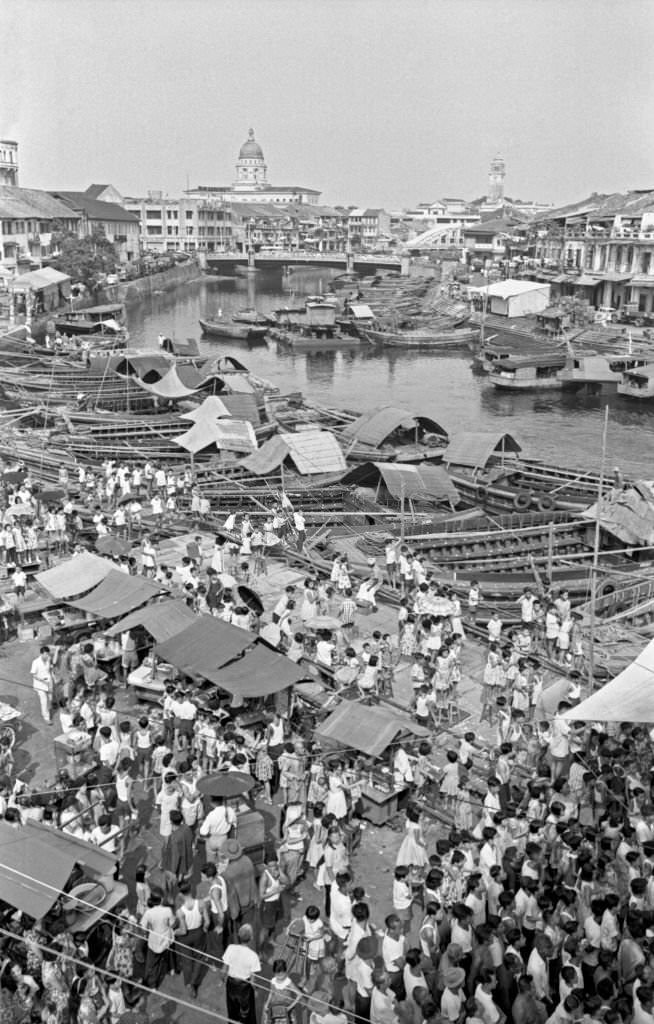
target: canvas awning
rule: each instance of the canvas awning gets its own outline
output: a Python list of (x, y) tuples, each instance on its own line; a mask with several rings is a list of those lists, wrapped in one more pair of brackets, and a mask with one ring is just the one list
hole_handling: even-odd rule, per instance
[(469, 432), (456, 435), (442, 454), (444, 463), (473, 468), (483, 468), (492, 456), (506, 453), (514, 454), (521, 452), (521, 446), (511, 435), (498, 432), (494, 433)]
[(446, 470), (442, 467), (424, 463), (419, 465), (373, 462), (367, 462), (351, 469), (343, 476), (341, 482), (345, 484), (376, 487), (381, 477), (389, 493), (398, 500), (426, 499), (458, 501), (459, 495)]
[(377, 447), (381, 445), (388, 436), (400, 427), (411, 430), (416, 424), (447, 439), (447, 432), (434, 420), (430, 417), (404, 409), (390, 406), (372, 409), (344, 427), (343, 432), (344, 437)]
[(257, 441), (253, 426), (250, 422), (228, 419), (222, 419), (206, 416), (196, 421), (190, 429), (181, 435), (172, 439), (174, 443), (191, 453), (195, 454), (214, 444), (218, 449), (241, 453), (250, 453), (257, 450)]
[(183, 383), (179, 376), (175, 367), (173, 366), (158, 380), (149, 383), (138, 377), (133, 378), (134, 382), (147, 392), (161, 398), (171, 400), (185, 398), (195, 394), (195, 390)]
[(243, 460), (241, 465), (255, 476), (269, 475), (283, 463), (287, 457), (291, 459), (298, 472), (303, 475), (341, 473), (346, 469), (346, 462), (342, 451), (333, 433), (316, 429), (276, 435), (268, 440), (257, 452)]
[(244, 698), (261, 697), (278, 692), (307, 678), (307, 671), (284, 655), (272, 651), (263, 644), (259, 643), (249, 650), (240, 658), (224, 666), (212, 674), (211, 681), (226, 691)]
[(158, 647), (158, 656), (184, 673), (212, 681), (217, 670), (241, 655), (249, 647), (253, 645), (256, 639), (255, 634), (224, 622), (211, 615), (204, 614), (196, 617), (193, 623)]
[(118, 374), (125, 375), (133, 375), (141, 381), (151, 384), (163, 379), (174, 365), (173, 358), (164, 354), (154, 353), (150, 355), (134, 355), (122, 357), (116, 364), (115, 369)]
[(602, 278), (595, 278), (585, 274), (581, 274), (580, 276), (572, 279), (572, 283), (577, 286), (593, 287), (601, 283)]
[(12, 290), (17, 291), (41, 291), (71, 282), (71, 277), (58, 271), (53, 268), (47, 267), (41, 269), (29, 272), (13, 279), (11, 286)]
[(57, 830), (31, 822), (16, 828), (0, 820), (0, 900), (37, 919), (41, 919), (53, 906), (67, 882), (76, 863), (85, 864), (99, 874), (111, 874), (115, 866), (115, 858), (100, 849)]
[(89, 552), (84, 552), (75, 556), (55, 567), (36, 574), (36, 581), (56, 599), (64, 600), (84, 594), (100, 583), (110, 572), (115, 571), (115, 564), (110, 560)]
[(428, 730), (414, 723), (408, 714), (379, 705), (367, 706), (352, 701), (343, 701), (324, 722), (317, 727), (316, 733), (318, 737), (332, 741), (336, 745), (360, 751), (370, 756), (379, 757), (399, 735), (410, 733), (416, 736), (425, 737), (429, 734)]
[[(603, 496), (599, 506), (599, 520), (601, 528), (620, 540), (623, 544), (646, 547), (654, 543), (654, 485), (644, 481), (638, 481), (625, 490), (616, 488)], [(596, 503), (581, 513), (582, 517), (594, 521), (598, 518), (598, 504)]]
[(212, 421), (217, 418), (229, 418), (231, 414), (221, 397), (209, 395), (202, 402), (198, 407), (190, 411), (180, 415), (180, 419), (188, 420), (194, 423), (200, 421), (208, 420)]
[(139, 607), (168, 589), (160, 583), (141, 576), (134, 576), (114, 569), (105, 578), (101, 583), (82, 599), (71, 602), (72, 606), (79, 609), (96, 618), (103, 619), (114, 618)]
[(196, 619), (196, 614), (191, 610), (183, 599), (168, 599), (146, 606), (132, 612), (106, 631), (108, 636), (116, 636), (125, 631), (141, 627), (145, 629), (158, 644), (168, 640), (181, 632)]
[(646, 723), (654, 723), (654, 640), (652, 640), (636, 659), (613, 679), (578, 705), (565, 713), (564, 717), (571, 720), (584, 721)]

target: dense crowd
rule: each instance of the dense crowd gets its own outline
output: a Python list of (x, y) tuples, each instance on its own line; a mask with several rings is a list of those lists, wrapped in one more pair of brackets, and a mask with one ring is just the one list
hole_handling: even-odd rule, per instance
[[(116, 561), (121, 569), (160, 580), (195, 609), (256, 632), (295, 660), (310, 658), (333, 687), (367, 703), (392, 694), (397, 675), (408, 675), (413, 688), (412, 712), (422, 738), (390, 746), (389, 769), (395, 787), (409, 793), (402, 838), (386, 891), (370, 890), (370, 871), (362, 861), (362, 786), (373, 764), (354, 749), (328, 755), (316, 741), (299, 701), (269, 710), (256, 725), (247, 724), (239, 701), (223, 707), (186, 682), (167, 684), (159, 710), (142, 717), (120, 712), (121, 690), (139, 658), (134, 635), (84, 637), (67, 647), (42, 648), (30, 671), (44, 721), (89, 738), (97, 764), (79, 786), (63, 773), (46, 793), (29, 790), (14, 778), (11, 750), (3, 752), (2, 809), (5, 821), (16, 826), (33, 817), (116, 854), (119, 877), (129, 882), (128, 909), (109, 914), (90, 951), (86, 937), (67, 930), (62, 898), (46, 924), (17, 914), (7, 918), (0, 1007), (6, 1020), (118, 1022), (131, 1006), (144, 1015), (147, 997), (171, 973), (181, 974), (191, 999), (224, 980), (227, 1017), (245, 1024), (343, 1024), (352, 1016), (372, 1024), (562, 1024), (580, 1020), (622, 1024), (654, 1023), (654, 993), (650, 949), (654, 919), (654, 826), (651, 737), (643, 727), (578, 723), (568, 714), (579, 696), (584, 654), (579, 626), (566, 591), (539, 596), (526, 589), (518, 602), (519, 624), (505, 626), (497, 613), (488, 619), (486, 665), (479, 674), (471, 640), (484, 596), (474, 582), (464, 600), (435, 577), (408, 545), (389, 541), (382, 559), (369, 559), (363, 574), (338, 553), (329, 570), (308, 570), (302, 584), (287, 585), (264, 615), (235, 599), (235, 584), (264, 576), (270, 552), (281, 543), (304, 548), (304, 517), (281, 499), (266, 517), (228, 516), (209, 553), (195, 539), (176, 565), (162, 565), (155, 530), (129, 518), (134, 502), (163, 520), (171, 489), (183, 495), (198, 520), (209, 514), (189, 475), (173, 476), (148, 465), (80, 474), (97, 535), (137, 536), (137, 546)], [(5, 515), (3, 551), (18, 566), (33, 555), (45, 530), (51, 552), (74, 552), (77, 540), (66, 498), (59, 509), (40, 510), (22, 530), (23, 556), (13, 531), (22, 517)], [(275, 825), (259, 872), (238, 836), (238, 819), (253, 800), (275, 812)], [(481, 716), (492, 737), (486, 750), (475, 730), (458, 724), (460, 682), (476, 670)], [(387, 632), (365, 627), (382, 584), (398, 590), (397, 624)], [(202, 797), (202, 780), (219, 772), (252, 778), (250, 795)], [(554, 709), (545, 709), (544, 669), (555, 660), (561, 669)], [(158, 834), (157, 855), (133, 865), (144, 828)], [(15, 492), (16, 504), (36, 502), (29, 486)], [(336, 620), (330, 629), (314, 623), (327, 615)]]

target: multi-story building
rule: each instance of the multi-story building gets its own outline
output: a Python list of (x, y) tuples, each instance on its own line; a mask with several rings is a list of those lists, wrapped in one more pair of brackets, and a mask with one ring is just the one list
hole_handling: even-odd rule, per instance
[(232, 217), (230, 207), (215, 198), (192, 198), (186, 195), (181, 199), (175, 199), (164, 196), (163, 192), (153, 190), (144, 198), (129, 197), (125, 199), (125, 208), (139, 218), (142, 250), (161, 253), (178, 251), (195, 252), (224, 252), (233, 250)]
[(351, 248), (366, 251), (388, 248), (395, 240), (391, 233), (391, 215), (384, 210), (377, 208), (351, 208), (348, 214), (348, 240)]
[(66, 204), (55, 198), (50, 193), (40, 190), (21, 188), (9, 185), (0, 185), (0, 262), (5, 268), (15, 272), (21, 267), (29, 269), (30, 264), (40, 265), (42, 260), (52, 255), (52, 236), (55, 231), (79, 232), (80, 216)]
[(0, 140), (0, 184), (13, 186), (17, 187), (19, 183), (18, 178), (18, 143), (11, 140)]
[(227, 203), (243, 203), (301, 204), (308, 205), (317, 204), (321, 195), (320, 191), (302, 186), (277, 186), (268, 183), (267, 168), (261, 146), (256, 142), (253, 129), (249, 129), (248, 138), (241, 147), (236, 165), (236, 178), (230, 186), (198, 186), (184, 193), (191, 198), (211, 198)]
[(270, 204), (239, 203), (232, 206), (233, 230), (236, 248), (243, 251), (251, 246), (257, 251), (281, 252), (298, 250), (324, 252), (344, 252), (347, 242), (348, 211), (324, 206), (300, 204), (287, 204), (283, 208)]
[[(87, 237), (100, 230), (115, 247), (119, 262), (126, 263), (138, 260), (140, 253), (140, 227), (139, 218), (115, 201), (108, 202), (91, 197), (88, 192), (60, 191), (51, 191), (51, 195), (65, 204), (79, 216), (78, 225), (80, 236)], [(105, 193), (111, 187), (105, 185)]]
[(619, 308), (630, 303), (643, 313), (654, 313), (654, 189), (607, 195), (593, 194), (583, 201), (554, 210), (534, 220), (531, 226), (531, 255), (547, 270), (559, 273), (554, 279), (563, 294), (573, 294), (586, 299), (593, 305)]

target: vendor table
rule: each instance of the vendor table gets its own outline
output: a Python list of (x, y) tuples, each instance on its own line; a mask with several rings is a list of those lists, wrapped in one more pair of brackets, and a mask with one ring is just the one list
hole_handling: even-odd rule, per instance
[[(127, 899), (128, 889), (127, 885), (121, 882), (115, 882), (113, 887), (102, 904), (95, 908), (88, 908), (77, 912), (75, 919), (69, 926), (69, 931), (82, 932), (87, 932), (105, 916), (113, 911)], [(113, 924), (113, 916), (109, 919)]]
[(173, 666), (164, 663), (157, 665), (153, 676), (153, 667), (145, 662), (129, 674), (127, 680), (128, 685), (134, 687), (135, 696), (139, 699), (158, 702), (163, 695), (166, 683), (174, 677), (176, 671)]
[(374, 824), (379, 826), (385, 824), (407, 805), (409, 800), (409, 788), (393, 789), (388, 793), (367, 784), (363, 784), (361, 797), (362, 809), (362, 816)]

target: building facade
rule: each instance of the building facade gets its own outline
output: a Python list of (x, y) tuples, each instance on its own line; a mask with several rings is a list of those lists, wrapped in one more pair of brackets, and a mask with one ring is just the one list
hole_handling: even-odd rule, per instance
[(6, 185), (0, 185), (0, 262), (5, 269), (15, 273), (22, 269), (38, 266), (52, 254), (52, 234), (57, 231), (79, 233), (80, 216), (66, 204), (55, 198), (49, 193), (41, 190), (27, 189)]
[(18, 176), (18, 143), (11, 140), (0, 140), (0, 184), (18, 187), (19, 183)]
[(138, 260), (140, 253), (140, 219), (117, 202), (108, 202), (93, 198), (87, 192), (51, 191), (51, 195), (65, 204), (78, 215), (78, 230), (81, 237), (87, 237), (100, 230), (114, 246), (120, 263), (127, 263)]
[(193, 198), (186, 196), (180, 199), (169, 198), (160, 191), (152, 190), (145, 198), (129, 197), (124, 200), (126, 209), (138, 218), (140, 225), (140, 240), (143, 251), (160, 253), (173, 252), (228, 252), (234, 249), (231, 208), (215, 198)]

